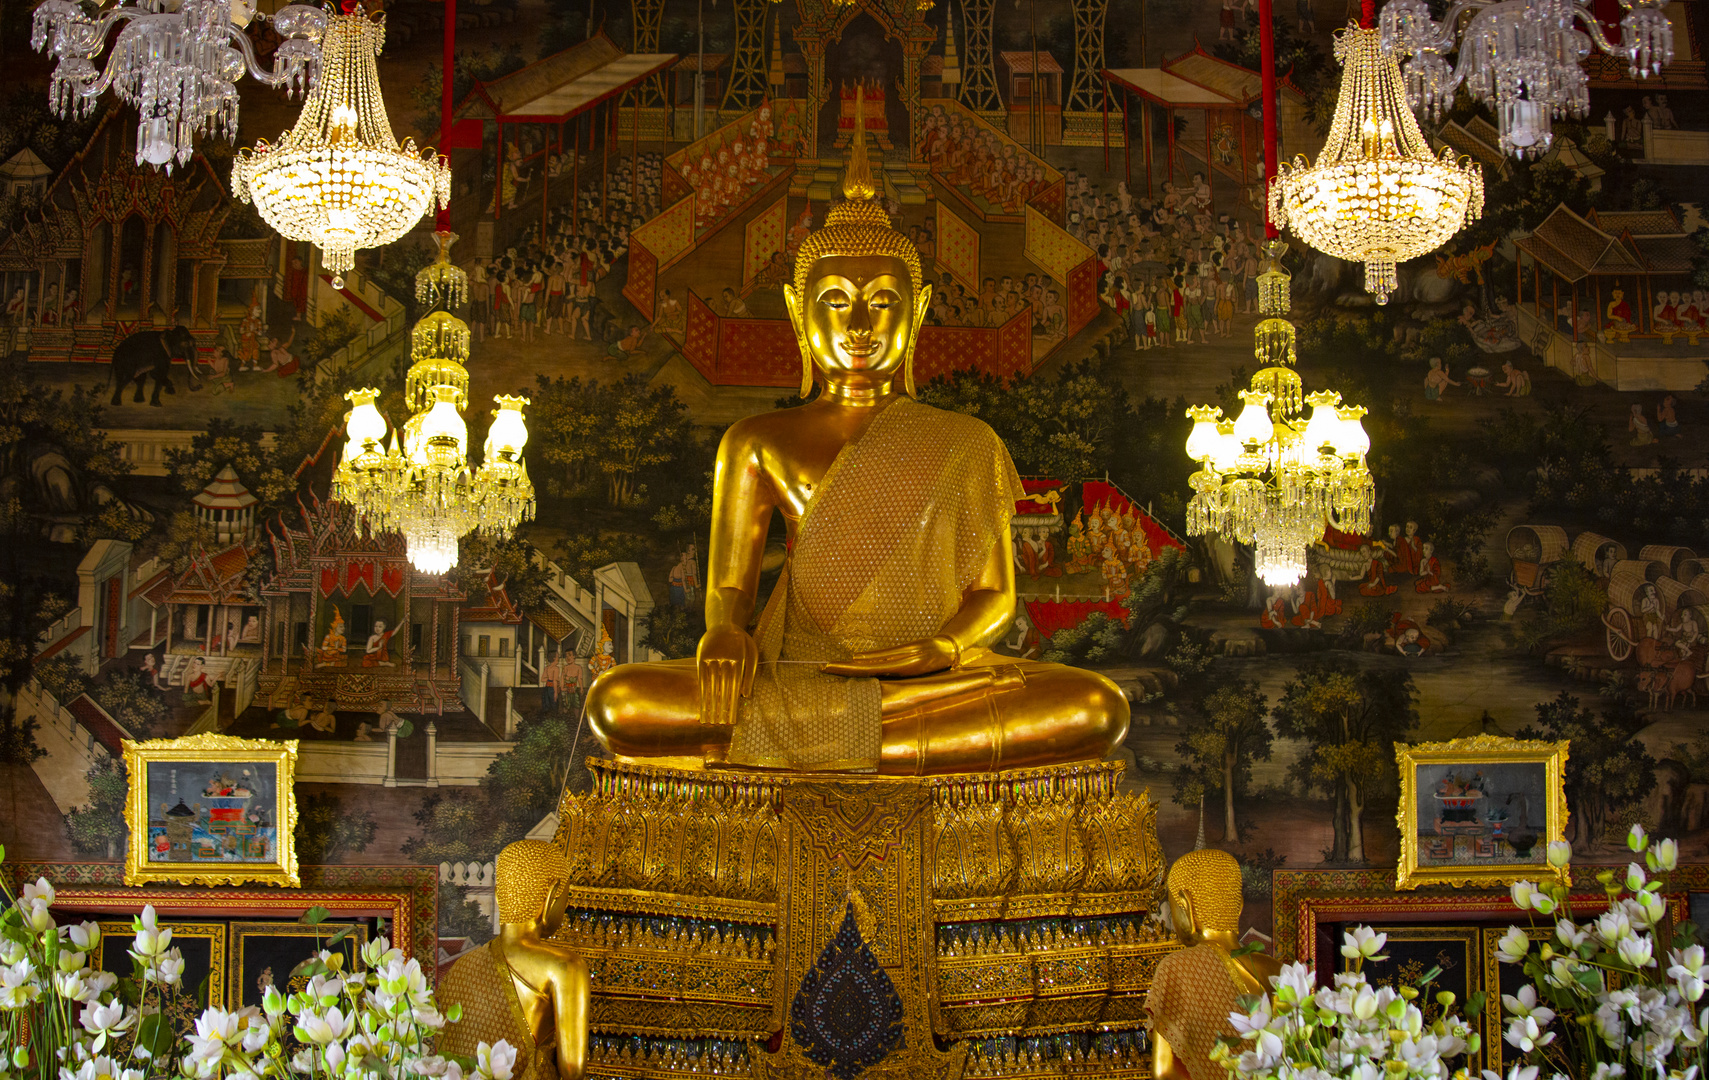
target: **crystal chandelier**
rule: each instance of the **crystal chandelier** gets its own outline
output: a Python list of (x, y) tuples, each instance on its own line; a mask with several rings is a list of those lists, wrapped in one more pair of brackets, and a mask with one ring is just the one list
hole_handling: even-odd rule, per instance
[(1382, 50), (1378, 30), (1351, 26), (1337, 35), (1334, 54), (1343, 62), (1344, 72), (1331, 131), (1315, 165), (1298, 155), (1291, 166), (1282, 163), (1269, 192), (1271, 217), (1277, 226), (1287, 226), (1309, 246), (1335, 257), (1365, 264), (1365, 286), (1383, 305), (1397, 284), (1396, 264), (1435, 250), (1480, 214), (1483, 200), (1482, 176), (1475, 162), (1456, 159), (1451, 147), (1438, 158), (1432, 154), (1407, 103), (1397, 62)]
[[(483, 464), (473, 469), (468, 462), (468, 426), (462, 415), (468, 404), (468, 327), (446, 310), (435, 310), (412, 328), (412, 365), (406, 376), (404, 400), (412, 415), (385, 445), (389, 425), (377, 407), (378, 389), (354, 389), (345, 395), (353, 408), (346, 418), (346, 445), (333, 477), (333, 497), (352, 506), (371, 530), (401, 532), (413, 567), (425, 573), (444, 573), (457, 564), (459, 539), (472, 532), (504, 537), (534, 514), (534, 494), (522, 455), (528, 436), (522, 408), (530, 403), (526, 397), (500, 395), (484, 447)], [(466, 291), (466, 274), (448, 261), (455, 235), (443, 230), (438, 232), (439, 258), (417, 275), (417, 295), (423, 302), (449, 305), (459, 302)]]
[[(1589, 112), (1587, 77), (1581, 65), (1593, 46), (1628, 63), (1629, 74), (1637, 80), (1658, 74), (1673, 58), (1673, 28), (1665, 13), (1668, 0), (1623, 0), (1619, 42), (1610, 41), (1587, 0), (1464, 0), (1449, 9), (1440, 23), (1432, 20), (1428, 0), (1390, 0), (1381, 15), (1380, 32), (1383, 49), (1408, 58), (1402, 67), (1410, 103), (1437, 119), (1450, 105), (1460, 85), (1496, 112), (1502, 151), (1520, 158), (1544, 154), (1552, 144), (1551, 117), (1583, 117)], [(1456, 33), (1465, 14), (1472, 14), (1457, 42)], [(1444, 57), (1459, 49), (1454, 66)]]
[(1344, 531), (1367, 532), (1376, 492), (1364, 458), (1370, 442), (1362, 424), (1363, 406), (1342, 405), (1340, 395), (1330, 390), (1307, 394), (1295, 368), (1295, 329), (1285, 317), (1289, 306), (1289, 276), (1279, 260), (1286, 246), (1273, 239), (1266, 244), (1267, 263), (1259, 279), (1261, 321), (1255, 332), (1255, 355), (1260, 367), (1249, 388), (1238, 393), (1244, 405), (1235, 420), (1225, 420), (1220, 406), (1192, 406), (1186, 414), (1194, 423), (1186, 443), (1187, 454), (1203, 467), (1189, 479), (1194, 492), (1186, 512), (1189, 535), (1214, 535), (1254, 547), (1256, 573), (1270, 587), (1296, 584), (1304, 576), (1306, 549), (1323, 538), (1326, 522)]
[(265, 221), (287, 239), (311, 242), (321, 249), (335, 288), (343, 288), (342, 274), (352, 268), (354, 250), (390, 244), (416, 225), (436, 197), (441, 206), (449, 200), (450, 169), (431, 151), (423, 159), (411, 138), (400, 147), (391, 129), (380, 90), (375, 59), (384, 40), (384, 22), (366, 17), (359, 5), (348, 2), (343, 14), (330, 18), (323, 37), (323, 73), (294, 127), (274, 146), (260, 141), (253, 153), (240, 150), (233, 168), (233, 191), (240, 200), (253, 202)]
[[(317, 84), (321, 41), (327, 18), (319, 8), (296, 4), (283, 7), (272, 18), (274, 30), (284, 39), (275, 52), (271, 72), (261, 67), (244, 28), (253, 17), (245, 0), (136, 0), (118, 5), (92, 16), (75, 0), (47, 0), (34, 10), (31, 45), (57, 59), (49, 88), (50, 108), (61, 118), (82, 119), (89, 115), (98, 96), (110, 87), (121, 100), (138, 108), (137, 162), (170, 168), (189, 161), (195, 138), (221, 132), (228, 141), (236, 140), (239, 100), (234, 84), (247, 71), (254, 79), (293, 95)], [(111, 47), (104, 70), (94, 63), (115, 26), (125, 24)]]

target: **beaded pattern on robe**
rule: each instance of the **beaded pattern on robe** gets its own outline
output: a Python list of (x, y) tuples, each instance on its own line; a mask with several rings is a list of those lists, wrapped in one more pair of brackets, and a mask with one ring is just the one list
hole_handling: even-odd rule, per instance
[(1227, 953), (1211, 944), (1200, 944), (1168, 955), (1158, 964), (1145, 1005), (1155, 1033), (1164, 1038), (1191, 1078), (1216, 1077), (1224, 1071), (1208, 1057), (1220, 1036), (1238, 1037), (1227, 1016), (1238, 1009), (1238, 996), (1245, 991), (1236, 985)]
[(1005, 446), (982, 420), (900, 398), (872, 420), (860, 439), (843, 447), (801, 517), (791, 555), (755, 632), (761, 660), (751, 697), (743, 701), (727, 759), (734, 765), (829, 770), (876, 769), (881, 742), (879, 680), (826, 675), (809, 664), (773, 664), (774, 660), (830, 661), (933, 637), (960, 607), (965, 590), (975, 580), (998, 542), (1006, 544), (1013, 504), (1024, 492)]
[(500, 939), (495, 938), (486, 945), (462, 953), (440, 980), (438, 997), (441, 1004), (459, 1003), (464, 1008), (462, 1021), (447, 1025), (436, 1046), (438, 1053), (474, 1058), (480, 1041), (492, 1044), (503, 1038), (518, 1050), (513, 1080), (558, 1080), (555, 1048), (536, 1046), (533, 1033), (526, 1021)]

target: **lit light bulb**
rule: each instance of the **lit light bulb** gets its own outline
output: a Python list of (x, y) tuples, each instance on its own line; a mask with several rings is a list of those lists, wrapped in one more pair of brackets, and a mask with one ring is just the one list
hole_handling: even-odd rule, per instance
[(350, 461), (359, 455), (378, 450), (389, 426), (374, 404), (380, 392), (372, 388), (350, 390), (345, 396), (353, 407), (346, 417), (347, 442), (345, 452), (345, 460)]
[(1238, 441), (1247, 446), (1258, 446), (1270, 441), (1273, 431), (1273, 424), (1267, 408), (1271, 395), (1262, 391), (1241, 391), (1240, 396), (1244, 403), (1244, 407), (1235, 422), (1233, 432)]
[(1336, 408), (1340, 400), (1340, 395), (1332, 391), (1320, 391), (1307, 396), (1307, 402), (1313, 409), (1303, 437), (1303, 442), (1308, 452), (1307, 461), (1315, 460), (1324, 447), (1334, 447), (1339, 436), (1340, 420)]
[(1339, 422), (1336, 431), (1335, 449), (1343, 457), (1358, 457), (1368, 452), (1370, 445), (1369, 437), (1360, 420), (1367, 414), (1367, 409), (1359, 404), (1337, 408)]
[(500, 407), (495, 413), (484, 448), (485, 461), (489, 464), (520, 461), (528, 436), (522, 406), (529, 403), (529, 398), (500, 395), (493, 398)]
[(422, 421), (420, 432), (426, 456), (431, 463), (438, 464), (442, 461), (459, 461), (466, 455), (467, 437), (467, 425), (457, 408), (455, 401), (457, 392), (454, 387), (440, 386), (435, 388), (436, 401)]
[(337, 143), (353, 137), (357, 125), (358, 115), (355, 109), (346, 103), (334, 106), (330, 113), (328, 129), (331, 142)]
[(1212, 456), (1216, 449), (1218, 437), (1217, 423), (1221, 417), (1221, 407), (1209, 406), (1195, 406), (1187, 410), (1187, 415), (1194, 423), (1185, 446), (1186, 452), (1193, 461), (1203, 463)]

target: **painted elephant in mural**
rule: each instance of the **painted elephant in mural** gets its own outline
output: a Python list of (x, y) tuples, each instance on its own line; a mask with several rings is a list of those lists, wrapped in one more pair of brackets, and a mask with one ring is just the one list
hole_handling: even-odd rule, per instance
[(111, 368), (113, 393), (110, 404), (119, 406), (125, 385), (135, 380), (136, 386), (133, 403), (143, 402), (145, 380), (152, 375), (155, 383), (150, 405), (161, 406), (161, 391), (175, 395), (176, 389), (171, 379), (171, 364), (175, 359), (185, 362), (192, 390), (199, 388), (202, 382), (196, 374), (194, 362), (197, 346), (188, 327), (178, 325), (162, 330), (139, 331), (128, 336), (115, 346)]

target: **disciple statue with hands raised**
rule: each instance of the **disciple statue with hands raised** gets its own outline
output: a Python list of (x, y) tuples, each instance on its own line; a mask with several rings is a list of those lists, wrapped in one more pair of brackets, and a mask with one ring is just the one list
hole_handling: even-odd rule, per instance
[(562, 926), (569, 897), (566, 862), (561, 852), (551, 843), (524, 840), (510, 844), (499, 853), (495, 863), (495, 894), (502, 928), (486, 945), (464, 952), (440, 980), (438, 997), (441, 1006), (460, 1005), (464, 1013), (459, 1021), (446, 1026), (436, 1049), (442, 1055), (475, 1058), (479, 1042), (495, 1044), (504, 1039), (517, 1052), (512, 1080), (583, 1080), (586, 1070), (591, 983), (588, 966), (578, 952), (552, 939)]
[[(893, 228), (870, 178), (859, 104), (843, 200), (801, 246), (784, 296), (802, 354), (805, 405), (747, 418), (728, 429), (717, 454), (705, 611), (707, 627), (693, 660), (624, 664), (602, 675), (588, 691), (588, 723), (613, 755), (682, 767), (731, 766), (912, 775), (995, 770), (1100, 759), (1126, 735), (1130, 709), (1119, 688), (1098, 674), (1061, 665), (1019, 661), (989, 651), (1010, 625), (1016, 600), (1008, 521), (1024, 492), (1006, 447), (985, 422), (914, 401), (912, 355), (931, 297), (914, 244)], [(786, 518), (790, 553), (763, 613), (750, 630), (772, 512)]]
[(1226, 1072), (1211, 1059), (1219, 1037), (1240, 1038), (1228, 1020), (1231, 1012), (1245, 1013), (1237, 1001), (1243, 995), (1271, 992), (1271, 977), (1280, 973), (1281, 965), (1262, 952), (1234, 956), (1243, 902), (1240, 868), (1232, 854), (1209, 848), (1189, 852), (1175, 861), (1167, 874), (1168, 913), (1183, 949), (1168, 955), (1157, 966), (1145, 1008), (1150, 1017), (1154, 1080), (1219, 1080)]

